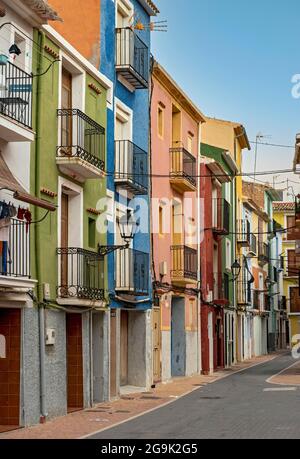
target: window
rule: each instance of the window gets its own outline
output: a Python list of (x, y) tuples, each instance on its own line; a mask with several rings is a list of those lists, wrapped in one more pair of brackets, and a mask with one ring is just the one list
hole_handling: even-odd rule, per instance
[(226, 269), (230, 271), (231, 270), (232, 262), (231, 242), (231, 241), (227, 239), (226, 240)]
[(299, 287), (291, 287), (290, 290), (290, 313), (293, 314), (298, 314), (300, 311), (300, 304)]
[(191, 132), (188, 136), (187, 147), (188, 145), (188, 151), (191, 153), (193, 153), (193, 139), (194, 137)]
[(90, 218), (88, 220), (88, 244), (90, 248), (95, 248), (96, 244), (96, 222), (94, 219)]
[(197, 314), (196, 303), (194, 299), (191, 299), (189, 302), (189, 317), (190, 329), (192, 330), (196, 328), (197, 324)]
[(161, 137), (163, 137), (164, 133), (164, 112), (163, 108), (159, 106), (158, 109), (158, 135)]
[(295, 250), (289, 250), (287, 251), (288, 255), (288, 275), (291, 276), (297, 276), (298, 272), (296, 259), (296, 257), (297, 259)]
[(163, 207), (161, 206), (159, 206), (159, 235), (162, 236), (164, 235), (164, 229), (163, 212)]
[(292, 240), (292, 241), (300, 239), (300, 232), (299, 228), (296, 228), (295, 216), (288, 216), (287, 219), (287, 240)]
[(225, 183), (224, 190), (225, 188), (225, 198), (228, 203), (231, 204), (231, 183)]
[(5, 359), (6, 357), (6, 341), (5, 336), (1, 335), (0, 336), (0, 359)]

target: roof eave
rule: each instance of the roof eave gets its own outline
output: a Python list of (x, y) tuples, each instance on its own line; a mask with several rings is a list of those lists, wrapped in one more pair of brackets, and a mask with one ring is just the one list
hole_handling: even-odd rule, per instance
[(159, 10), (152, 0), (138, 0), (139, 2), (143, 7), (147, 13), (151, 16), (155, 16), (161, 12)]

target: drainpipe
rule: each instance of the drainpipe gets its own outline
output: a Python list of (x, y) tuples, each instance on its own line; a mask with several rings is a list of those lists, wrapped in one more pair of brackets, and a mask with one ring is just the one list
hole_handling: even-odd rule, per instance
[[(41, 304), (43, 300), (42, 292), (40, 283), (41, 281), (41, 263), (40, 259), (41, 249), (41, 242), (40, 225), (35, 225), (35, 240), (36, 272), (38, 281), (37, 290), (37, 295), (39, 306), (39, 335), (40, 357), (40, 422), (45, 423), (48, 414), (46, 408), (45, 361), (45, 307)], [(36, 98), (36, 124), (35, 128), (36, 132), (35, 151), (35, 196), (38, 196), (40, 191), (40, 163), (41, 141), (41, 130), (42, 126), (41, 119), (41, 112), (42, 108), (41, 100), (41, 96), (43, 92), (43, 77), (37, 77)], [(39, 31), (39, 42), (40, 52), (38, 55), (38, 74), (42, 73), (43, 58), (44, 54), (45, 36), (44, 32)], [(39, 213), (38, 207), (34, 206), (35, 220), (38, 221)]]
[(197, 182), (197, 244), (198, 264), (197, 277), (197, 281), (198, 295), (197, 306), (198, 328), (197, 336), (198, 346), (198, 374), (202, 373), (202, 353), (201, 330), (201, 252), (200, 247), (201, 239), (200, 234), (201, 236), (201, 203), (200, 199), (201, 193), (201, 179), (200, 175), (201, 171), (201, 147), (202, 127), (201, 122), (199, 122), (198, 129), (198, 151)]

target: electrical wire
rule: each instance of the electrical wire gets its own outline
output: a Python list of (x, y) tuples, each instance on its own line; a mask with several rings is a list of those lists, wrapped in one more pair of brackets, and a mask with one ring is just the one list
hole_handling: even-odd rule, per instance
[[(107, 171), (105, 175), (120, 178), (125, 178), (134, 176), (135, 177), (140, 177), (163, 178), (172, 178), (176, 177), (176, 173), (172, 174), (155, 174), (139, 173), (133, 172), (135, 173), (117, 172), (119, 173)], [(237, 177), (250, 177), (254, 175), (253, 171), (248, 173), (246, 172), (240, 172), (232, 175), (226, 174), (202, 174), (198, 175), (190, 174), (187, 176), (190, 178), (209, 178), (228, 177), (232, 177), (233, 179)], [(293, 173), (295, 171), (292, 169), (283, 169), (279, 170), (267, 171), (256, 172), (256, 175), (264, 176), (265, 175), (269, 175)], [(178, 178), (182, 176), (182, 174), (177, 174)]]
[(249, 141), (249, 143), (254, 144), (262, 145), (266, 146), (282, 148), (287, 148), (294, 149), (295, 147), (295, 146), (279, 144), (275, 144), (266, 142), (259, 142), (253, 141)]

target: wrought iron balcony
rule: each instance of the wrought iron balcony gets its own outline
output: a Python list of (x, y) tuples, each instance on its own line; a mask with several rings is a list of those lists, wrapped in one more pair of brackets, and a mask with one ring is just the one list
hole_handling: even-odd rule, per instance
[(60, 109), (57, 111), (60, 127), (60, 143), (57, 149), (57, 154), (56, 161), (62, 172), (77, 180), (82, 182), (90, 178), (98, 178), (105, 175), (105, 129), (81, 111), (77, 109)]
[(253, 309), (256, 310), (260, 311), (261, 309), (261, 292), (258, 290), (254, 290), (253, 293)]
[(132, 85), (136, 89), (144, 89), (148, 88), (149, 74), (149, 50), (145, 43), (143, 42), (131, 28), (116, 28), (116, 71)]
[(58, 248), (57, 252), (59, 260), (60, 272), (60, 284), (57, 288), (57, 294), (58, 298), (66, 300), (78, 300), (101, 301), (105, 301), (104, 290), (104, 258), (95, 252), (85, 250), (81, 248)]
[(148, 191), (148, 156), (146, 152), (128, 140), (117, 140), (115, 143), (115, 183), (120, 186), (130, 191), (136, 195), (147, 195)]
[(18, 278), (30, 278), (30, 229), (28, 225), (22, 221), (15, 219), (11, 219), (8, 229), (9, 233), (9, 237), (8, 241), (0, 241), (0, 275), (3, 276)]
[(213, 278), (214, 282), (213, 289), (213, 300), (218, 304), (227, 304), (229, 301), (229, 278), (228, 274), (218, 273), (213, 273)]
[(249, 247), (251, 244), (251, 240), (250, 223), (248, 220), (244, 219), (238, 221), (237, 228), (238, 233), (237, 238), (237, 243), (242, 247)]
[(132, 249), (118, 250), (115, 255), (115, 290), (119, 295), (120, 293), (131, 296), (147, 296), (149, 293), (149, 273), (150, 269), (149, 260), (149, 254)]
[(184, 285), (189, 284), (194, 284), (197, 280), (197, 250), (186, 246), (171, 246), (172, 259), (172, 263), (171, 278), (174, 284)]
[(271, 299), (270, 295), (266, 294), (264, 294), (264, 310), (268, 312), (272, 311), (271, 310)]
[(282, 296), (280, 300), (279, 305), (280, 310), (285, 311), (287, 310), (287, 300), (286, 296)]
[(249, 249), (250, 253), (254, 255), (255, 257), (257, 254), (257, 238), (255, 234), (251, 233), (250, 236), (250, 245)]
[(181, 193), (184, 192), (191, 192), (196, 190), (196, 158), (190, 153), (182, 147), (170, 148), (171, 161), (170, 182), (174, 189), (175, 189)]
[(212, 198), (212, 228), (215, 233), (221, 235), (226, 235), (230, 233), (230, 204), (225, 199), (221, 198)]
[(263, 242), (259, 242), (258, 247), (258, 258), (259, 264), (263, 266), (267, 264), (269, 261), (269, 246), (268, 244)]
[(237, 299), (238, 305), (243, 306), (249, 306), (251, 303), (251, 284), (248, 282), (244, 280), (239, 280), (241, 281), (237, 281)]
[[(2, 62), (0, 64), (0, 113), (13, 120), (30, 129), (32, 128), (32, 76), (25, 72), (15, 65), (8, 61), (6, 63)], [(14, 139), (7, 139), (8, 141)]]

